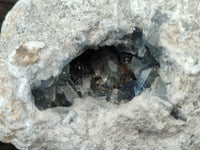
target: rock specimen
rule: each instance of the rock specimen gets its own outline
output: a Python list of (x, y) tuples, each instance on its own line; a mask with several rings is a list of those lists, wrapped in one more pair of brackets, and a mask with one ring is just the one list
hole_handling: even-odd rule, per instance
[[(7, 15), (1, 29), (0, 44), (0, 141), (14, 144), (19, 149), (28, 150), (37, 150), (46, 149), (50, 150), (93, 149), (169, 149), (199, 149), (200, 141), (200, 121), (199, 117), (200, 107), (199, 101), (200, 81), (200, 65), (199, 60), (200, 56), (199, 47), (200, 35), (199, 21), (200, 6), (197, 0), (183, 1), (124, 0), (112, 1), (73, 0), (75, 1), (61, 0), (52, 1), (48, 0), (20, 0)], [(127, 75), (132, 71), (135, 77), (135, 82), (129, 80), (116, 89), (107, 88), (105, 98), (88, 96), (82, 98), (80, 93), (75, 81), (88, 85), (88, 80), (72, 80), (73, 84), (65, 74), (71, 69), (67, 68), (63, 73), (64, 66), (71, 63), (88, 49), (97, 49), (105, 46), (121, 47), (121, 65), (120, 71)], [(44, 110), (37, 109), (36, 102), (43, 104), (34, 97), (33, 90), (44, 89), (51, 89), (50, 95), (52, 100)], [(126, 103), (121, 102), (117, 104), (113, 103), (120, 92), (133, 85), (135, 97)], [(104, 56), (102, 61), (107, 62), (107, 69), (118, 74), (115, 59), (108, 61)], [(132, 33), (135, 28), (143, 30), (142, 37), (135, 39), (138, 44), (131, 43)], [(104, 80), (106, 75), (99, 74), (100, 71), (96, 68), (94, 74), (99, 76), (103, 79), (97, 78), (98, 84), (97, 88), (103, 88), (102, 83), (110, 84)], [(77, 76), (83, 78), (81, 72), (91, 73), (79, 67), (84, 64), (77, 64)], [(126, 96), (130, 99), (134, 96), (129, 94), (130, 88), (128, 88), (128, 94), (122, 94), (122, 100)], [(25, 47), (27, 43), (34, 43), (33, 49)], [(137, 70), (131, 68), (129, 63), (136, 63)], [(64, 93), (67, 80), (67, 91), (71, 91), (72, 95)], [(54, 94), (54, 89), (59, 85), (58, 92)], [(81, 91), (86, 93), (89, 91), (85, 88)], [(133, 48), (139, 50), (129, 52)], [(116, 76), (111, 74), (115, 81)], [(59, 77), (65, 78), (59, 81)], [(45, 96), (39, 100), (46, 99)], [(69, 103), (65, 103), (67, 98)], [(66, 107), (56, 107), (61, 105)]]

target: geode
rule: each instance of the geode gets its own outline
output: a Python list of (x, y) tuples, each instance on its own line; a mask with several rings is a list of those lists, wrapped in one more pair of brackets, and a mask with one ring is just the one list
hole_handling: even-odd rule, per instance
[[(94, 50), (91, 49), (86, 51), (64, 67), (62, 70), (61, 74), (57, 77), (42, 81), (40, 85), (32, 89), (32, 94), (35, 100), (35, 105), (40, 109), (44, 109), (52, 107), (62, 106), (67, 107), (72, 105), (75, 98), (86, 98), (87, 96), (91, 96), (95, 98), (101, 98), (111, 102), (118, 103), (122, 100), (132, 100), (135, 95), (137, 96), (141, 94), (145, 89), (150, 88), (155, 79), (159, 76), (157, 72), (158, 68), (160, 65), (153, 56), (148, 48), (142, 39), (142, 30), (136, 28), (131, 35), (125, 37), (123, 42), (115, 47), (102, 47), (98, 49)], [(34, 59), (24, 59), (33, 61), (36, 58), (30, 57)], [(140, 72), (136, 74), (136, 70), (140, 70)], [(139, 63), (135, 63), (136, 58)], [(129, 44), (126, 43), (127, 40), (129, 40)], [(134, 45), (134, 47), (130, 47), (130, 45)], [(19, 56), (17, 55), (19, 57), (23, 56), (23, 54)]]
[[(62, 150), (71, 149), (190, 149), (199, 149), (200, 141), (199, 113), (200, 109), (199, 99), (200, 83), (199, 43), (200, 39), (199, 16), (200, 11), (199, 2), (194, 0), (186, 1), (152, 1), (126, 0), (110, 1), (76, 0), (72, 1), (62, 0), (51, 1), (47, 0), (20, 0), (7, 15), (1, 29), (0, 44), (0, 141), (12, 143), (19, 149), (44, 149), (53, 150), (58, 149)], [(124, 65), (122, 70), (125, 74), (132, 71), (135, 78), (122, 84), (116, 89), (104, 87), (104, 80), (97, 78), (92, 79), (97, 96), (99, 89), (105, 88), (106, 93), (103, 97), (95, 97), (86, 90), (86, 97), (80, 92), (75, 81), (88, 84), (88, 80), (82, 80), (81, 71), (72, 76), (81, 80), (74, 80), (62, 75), (65, 71), (68, 75), (69, 67), (63, 72), (64, 67), (71, 63), (89, 49), (97, 50), (106, 46), (111, 46), (121, 50), (120, 60)], [(52, 99), (51, 103), (43, 104), (47, 101), (40, 104), (46, 108), (41, 111), (37, 106), (33, 90), (50, 88), (49, 98), (45, 96), (41, 99)], [(117, 103), (109, 102), (117, 98), (120, 90), (128, 93), (122, 95), (122, 99), (126, 98), (131, 101)], [(105, 67), (116, 73), (116, 61), (111, 62), (103, 56), (102, 61), (110, 63)], [(143, 30), (142, 36), (138, 39), (131, 35), (136, 28)], [(136, 69), (131, 68), (127, 63), (131, 62), (135, 64)], [(130, 88), (134, 89), (135, 95), (129, 95)], [(53, 93), (58, 83), (59, 84), (58, 93)], [(65, 93), (66, 89), (71, 91), (72, 95)], [(110, 74), (115, 82), (117, 76)], [(139, 49), (130, 53), (130, 49)], [(99, 74), (98, 69), (92, 74)], [(131, 42), (133, 37), (136, 44)], [(105, 94), (100, 90), (99, 95)], [(66, 79), (68, 87), (63, 87), (66, 83)], [(87, 74), (92, 72), (84, 70)], [(69, 103), (65, 103), (67, 98)]]

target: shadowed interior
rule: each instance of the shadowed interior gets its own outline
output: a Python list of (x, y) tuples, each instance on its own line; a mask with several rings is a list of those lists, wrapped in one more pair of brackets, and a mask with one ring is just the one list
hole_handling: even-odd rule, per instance
[(32, 88), (32, 93), (35, 99), (35, 104), (39, 109), (43, 109), (60, 106), (67, 107), (71, 106), (76, 98), (84, 98), (90, 96), (99, 99), (104, 99), (110, 102), (116, 103), (118, 104), (122, 101), (128, 101), (132, 100), (135, 96), (140, 95), (142, 91), (150, 87), (153, 82), (154, 82), (155, 78), (159, 76), (158, 71), (160, 65), (158, 60), (159, 54), (158, 50), (153, 47), (150, 47), (145, 44), (142, 38), (142, 32), (143, 31), (136, 27), (132, 34), (124, 36), (121, 40), (121, 44), (114, 46), (107, 46), (101, 47), (94, 49), (89, 49), (84, 52), (73, 60), (63, 68), (62, 73), (58, 77), (54, 78), (53, 77), (45, 81), (42, 81), (40, 86)]

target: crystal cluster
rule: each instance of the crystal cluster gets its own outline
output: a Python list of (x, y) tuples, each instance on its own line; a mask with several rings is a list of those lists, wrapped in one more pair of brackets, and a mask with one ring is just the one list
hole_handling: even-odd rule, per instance
[(139, 95), (142, 91), (151, 86), (158, 74), (159, 63), (157, 62), (159, 55), (157, 55), (156, 50), (152, 46), (145, 43), (142, 38), (142, 31), (138, 28), (136, 28), (131, 35), (127, 35), (121, 39), (121, 43), (115, 47), (102, 47), (97, 50), (90, 49), (85, 52), (81, 55), (75, 59), (69, 64), (64, 67), (62, 73), (56, 78), (52, 78), (46, 81), (43, 81), (41, 85), (35, 89), (32, 90), (32, 93), (35, 98), (35, 103), (38, 108), (43, 109), (51, 107), (62, 106), (71, 106), (75, 98), (78, 98), (90, 96), (97, 98), (100, 97), (104, 97), (107, 101), (111, 101), (117, 103), (123, 100), (131, 100), (135, 96)]

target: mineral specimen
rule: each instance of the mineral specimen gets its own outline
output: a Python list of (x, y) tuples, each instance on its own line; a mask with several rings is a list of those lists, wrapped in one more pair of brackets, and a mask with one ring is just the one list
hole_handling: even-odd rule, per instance
[[(92, 149), (119, 150), (138, 149), (147, 150), (151, 149), (182, 150), (192, 150), (199, 149), (200, 137), (199, 101), (200, 81), (200, 55), (199, 51), (200, 13), (199, 1), (195, 0), (185, 1), (176, 1), (167, 0), (163, 1), (143, 0), (123, 0), (111, 1), (103, 0), (99, 1), (91, 0), (20, 0), (7, 15), (2, 25), (0, 40), (0, 141), (10, 143), (22, 150), (56, 150), (71, 150), (75, 149), (88, 150)], [(119, 67), (118, 72), (123, 74), (119, 86), (115, 88), (107, 87), (109, 93), (103, 97), (88, 96), (74, 99), (73, 104), (69, 107), (56, 107), (40, 110), (33, 102), (37, 100), (30, 91), (50, 88), (57, 83), (57, 79), (63, 68), (89, 49), (110, 46), (116, 47), (121, 44), (123, 48), (122, 52), (117, 49), (117, 53), (130, 53), (132, 57), (131, 61), (126, 61), (122, 64), (110, 61), (108, 67), (113, 73)], [(137, 84), (146, 70), (156, 67), (159, 75), (147, 90), (141, 87), (143, 91), (140, 95), (136, 96), (130, 101), (124, 103), (122, 99), (117, 105), (104, 100), (110, 97), (110, 101), (115, 101), (119, 89), (128, 82), (135, 80)], [(16, 49), (31, 41), (42, 41), (46, 46), (37, 53), (39, 59), (25, 65), (20, 65), (16, 58)], [(86, 77), (79, 74), (89, 71), (81, 69), (74, 74), (75, 80), (69, 76), (73, 80), (72, 85), (67, 78), (62, 81), (60, 87), (65, 86), (65, 80), (78, 95), (82, 91), (87, 95), (85, 90), (94, 86), (89, 82), (96, 77), (94, 72), (91, 80), (90, 72)], [(146, 51), (136, 52), (132, 38), (123, 41), (124, 37), (130, 37), (136, 26), (142, 30), (143, 47)], [(129, 66), (135, 57), (140, 63), (137, 76)], [(58, 100), (57, 104), (66, 106), (66, 98), (64, 93), (55, 93)], [(148, 48), (150, 53), (160, 66), (152, 64), (149, 68), (148, 55)], [(108, 81), (102, 75), (102, 79), (96, 79), (99, 85)], [(132, 72), (135, 77), (127, 78)], [(43, 84), (43, 80), (47, 80), (54, 79)], [(85, 89), (75, 85), (85, 85)], [(97, 69), (96, 75), (101, 76)]]

